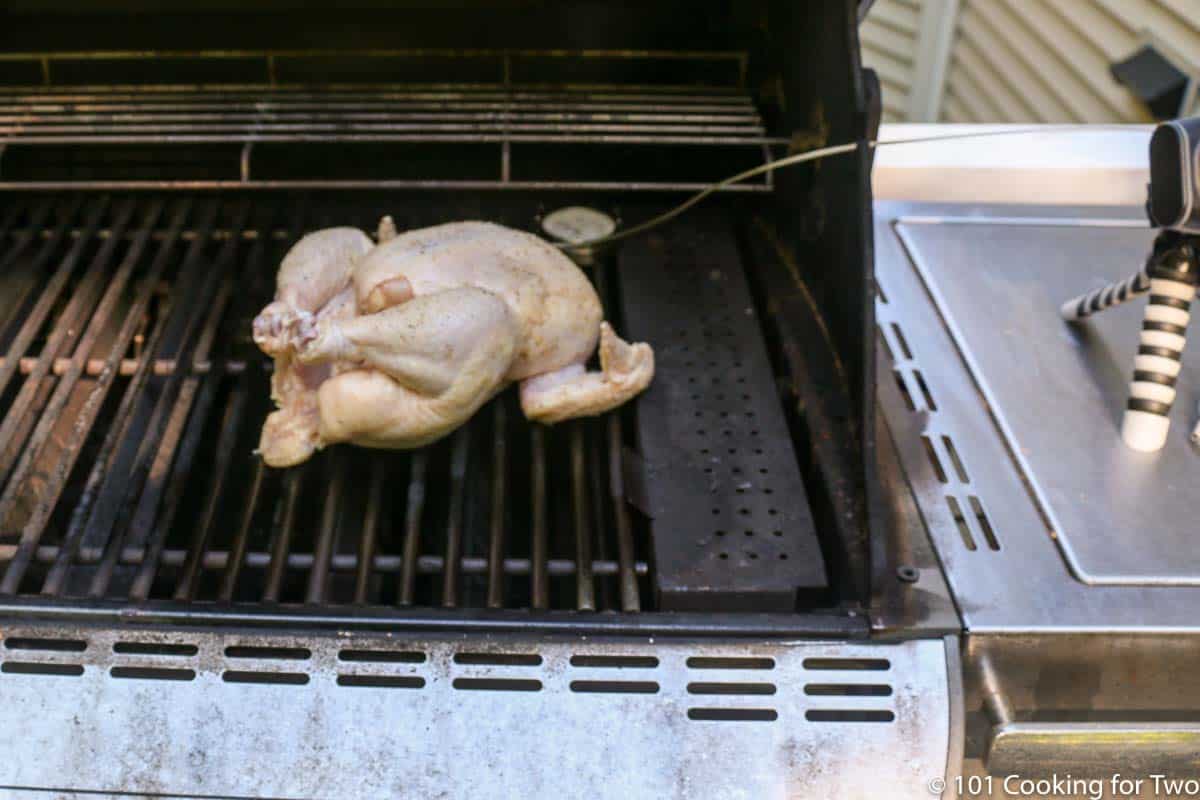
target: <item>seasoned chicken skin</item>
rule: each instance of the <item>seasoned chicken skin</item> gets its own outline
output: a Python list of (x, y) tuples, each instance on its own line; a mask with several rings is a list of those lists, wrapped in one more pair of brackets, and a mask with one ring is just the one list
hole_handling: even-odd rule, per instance
[[(378, 246), (354, 228), (333, 228), (307, 235), (287, 254), (278, 274), (276, 299), (254, 320), (254, 341), (277, 361), (271, 394), (279, 407), (264, 424), (259, 450), (269, 466), (289, 466), (305, 460), (318, 448), (337, 442), (396, 449), (418, 447), (439, 439), (463, 423), (484, 403), (511, 382), (521, 382), (521, 405), (528, 419), (546, 423), (602, 413), (629, 400), (649, 385), (655, 367), (649, 345), (624, 343), (603, 321), (600, 301), (587, 277), (561, 251), (535, 236), (486, 222), (456, 222), (396, 235), (390, 217), (380, 223)], [(587, 372), (584, 366), (600, 341), (600, 372)]]

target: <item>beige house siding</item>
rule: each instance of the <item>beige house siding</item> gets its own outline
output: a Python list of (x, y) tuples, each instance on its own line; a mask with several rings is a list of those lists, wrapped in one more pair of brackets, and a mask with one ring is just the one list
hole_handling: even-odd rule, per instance
[(877, 0), (860, 27), (860, 35), (863, 63), (877, 72), (882, 86), (884, 121), (902, 121), (909, 118), (909, 105), (914, 77), (914, 61), (917, 49), (917, 37), (920, 9), (918, 0)]
[[(943, 85), (936, 87), (936, 115), (924, 117), (949, 122), (1148, 122), (1152, 119), (1143, 104), (1110, 76), (1109, 65), (1130, 55), (1149, 39), (1167, 56), (1200, 78), (1200, 0), (960, 0), (945, 58)], [(923, 5), (946, 0), (878, 0), (861, 27), (865, 63), (879, 70), (884, 89), (885, 118), (892, 120), (916, 120), (908, 99), (924, 91), (916, 64), (934, 47), (922, 40), (927, 33), (918, 22)], [(901, 51), (905, 42), (913, 49)]]

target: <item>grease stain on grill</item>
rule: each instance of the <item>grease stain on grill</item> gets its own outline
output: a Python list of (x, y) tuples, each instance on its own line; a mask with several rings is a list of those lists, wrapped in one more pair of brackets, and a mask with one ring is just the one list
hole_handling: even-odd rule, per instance
[(772, 670), (775, 665), (774, 659), (767, 657), (732, 657), (696, 656), (687, 658), (687, 667), (694, 669), (723, 669), (746, 670)]
[(778, 719), (778, 713), (775, 709), (741, 708), (689, 708), (687, 713), (688, 719), (695, 721), (711, 721), (730, 722), (737, 721), (772, 722)]
[(536, 654), (500, 653), (470, 652), (461, 652), (455, 654), (453, 658), (454, 663), (462, 665), (501, 666), (540, 666), (543, 660), (541, 656)]
[(455, 678), (452, 685), (455, 690), (481, 691), (536, 692), (542, 689), (541, 680), (531, 679), (489, 678)]
[(83, 675), (84, 669), (82, 665), (74, 664), (44, 663), (34, 662), (6, 661), (0, 667), (0, 672), (8, 674), (78, 677)]
[(113, 644), (113, 653), (127, 655), (188, 657), (198, 654), (198, 646), (191, 644), (177, 643), (143, 642), (120, 641)]
[(834, 723), (838, 722), (861, 723), (892, 723), (895, 718), (894, 712), (887, 710), (849, 709), (809, 709), (805, 714), (806, 720), (813, 722)]
[(229, 683), (260, 684), (291, 685), (305, 685), (309, 683), (309, 675), (303, 673), (229, 670), (222, 673), (222, 681)]
[(15, 650), (54, 652), (83, 652), (87, 647), (87, 642), (80, 640), (56, 638), (22, 637), (15, 637), (4, 640), (6, 649)]
[(622, 655), (573, 655), (570, 660), (571, 666), (589, 668), (657, 668), (660, 660), (654, 656)]
[(160, 680), (173, 681), (192, 681), (196, 676), (195, 670), (189, 669), (149, 667), (113, 666), (110, 671), (112, 678), (125, 679)]
[(427, 660), (425, 653), (416, 651), (402, 651), (363, 649), (343, 649), (338, 654), (338, 659), (342, 661), (370, 663), (405, 663), (412, 664), (423, 663)]
[(660, 688), (658, 682), (648, 681), (583, 680), (577, 680), (570, 683), (570, 691), (578, 693), (614, 694), (657, 694)]
[(420, 689), (424, 687), (426, 683), (425, 679), (419, 676), (344, 674), (339, 674), (337, 678), (337, 685), (345, 687), (389, 688)]
[(311, 656), (311, 652), (308, 648), (235, 645), (226, 647), (224, 652), (226, 657), (241, 659), (281, 660), (308, 660)]

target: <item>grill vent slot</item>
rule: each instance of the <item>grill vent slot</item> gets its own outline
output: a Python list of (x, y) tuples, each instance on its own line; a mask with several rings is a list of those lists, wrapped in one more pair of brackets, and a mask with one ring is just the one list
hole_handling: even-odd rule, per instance
[(952, 516), (958, 529), (964, 545), (969, 551), (975, 551), (978, 549), (974, 536), (958, 501), (954, 496), (947, 495), (946, 498)]
[(230, 646), (225, 648), (225, 655), (230, 658), (243, 659), (288, 660), (308, 660), (311, 656), (311, 652), (308, 648), (286, 647), (239, 646)]
[(887, 671), (892, 667), (888, 659), (864, 658), (806, 658), (803, 663), (803, 667), (808, 670), (823, 671)]
[(889, 723), (895, 721), (895, 713), (889, 710), (847, 709), (811, 709), (805, 712), (806, 719), (811, 722), (834, 723), (838, 722), (859, 723)]
[(656, 668), (659, 664), (659, 658), (651, 656), (616, 655), (573, 655), (570, 660), (570, 666), (584, 668)]
[(341, 661), (372, 663), (400, 663), (417, 664), (426, 662), (426, 656), (423, 652), (411, 651), (403, 651), (356, 649), (344, 649), (339, 652), (338, 657)]
[(909, 411), (916, 411), (916, 406), (911, 393), (901, 371), (899, 370), (893, 370), (893, 375), (898, 389), (904, 401), (906, 406)]
[(716, 682), (692, 682), (687, 685), (688, 693), (698, 695), (775, 695), (777, 686), (771, 683), (738, 683)]
[(223, 681), (232, 683), (293, 685), (307, 685), (310, 679), (309, 675), (304, 673), (287, 672), (250, 671), (242, 670), (228, 670), (222, 673)]
[(905, 337), (898, 323), (892, 321), (891, 326), (896, 342), (902, 355), (905, 360), (913, 360), (914, 357)]
[(687, 714), (690, 720), (699, 721), (735, 722), (739, 721), (760, 722), (772, 722), (778, 719), (778, 713), (775, 709), (763, 708), (689, 708)]
[(6, 649), (15, 650), (41, 651), (50, 652), (83, 652), (87, 647), (87, 643), (81, 640), (50, 638), (16, 637), (4, 640)]
[(657, 682), (647, 681), (583, 680), (577, 680), (570, 683), (570, 691), (578, 693), (624, 694), (657, 694), (660, 688)]
[[(975, 494), (963, 493), (962, 498), (946, 494), (946, 504), (964, 547), (971, 552), (980, 551), (980, 541), (985, 544), (988, 551), (996, 552), (1001, 549), (1001, 543), (981, 498)], [(946, 433), (931, 434), (921, 433), (920, 438), (921, 446), (938, 482), (946, 486), (953, 484), (971, 486), (971, 479), (965, 460), (952, 436)], [(922, 410), (937, 412), (937, 404), (921, 370), (913, 363), (891, 371), (906, 408), (911, 412)], [(886, 296), (880, 290), (875, 307), (880, 318), (876, 328), (885, 350), (894, 363), (896, 354), (903, 356), (903, 361), (916, 362), (899, 322), (889, 320)], [(915, 386), (915, 393), (909, 386)]]
[(958, 478), (961, 483), (966, 484), (970, 482), (964, 463), (960, 457), (952, 439), (949, 435), (942, 435), (942, 441), (949, 456), (954, 466)]
[(192, 681), (197, 674), (192, 669), (181, 669), (146, 667), (115, 666), (111, 668), (110, 673), (114, 678), (123, 679), (160, 680), (173, 681)]
[(895, 363), (896, 361), (895, 355), (885, 333), (884, 332), (882, 327), (877, 326), (877, 339), (884, 351), (886, 359), (889, 363)]
[(532, 679), (492, 678), (455, 678), (452, 684), (454, 689), (463, 690), (486, 691), (525, 692), (536, 692), (542, 690), (542, 684), (540, 680)]
[(352, 687), (393, 688), (416, 689), (424, 688), (426, 682), (424, 678), (417, 676), (378, 675), (346, 674), (338, 674), (337, 681), (338, 686)]
[(534, 667), (542, 664), (542, 656), (535, 654), (501, 653), (462, 652), (454, 654), (453, 662), (462, 665), (511, 666), (517, 666)]
[(892, 686), (885, 684), (814, 684), (805, 685), (805, 694), (812, 696), (839, 696), (862, 697), (887, 697), (893, 694)]
[(687, 666), (692, 669), (710, 669), (723, 670), (727, 669), (740, 670), (772, 670), (775, 666), (774, 659), (767, 657), (729, 657), (696, 656), (687, 658)]
[(948, 482), (947, 474), (929, 437), (925, 435), (921, 435), (921, 441), (936, 476), (939, 481), (944, 484)]
[(11, 674), (59, 676), (80, 676), (84, 674), (83, 666), (75, 664), (45, 663), (31, 662), (7, 661), (0, 665), (0, 672)]
[(969, 503), (987, 543), (989, 548), (993, 551), (1000, 551), (1000, 545), (988, 516), (981, 502), (977, 496), (971, 495), (968, 499)]
[(138, 655), (186, 657), (195, 656), (198, 652), (198, 646), (191, 644), (148, 642), (136, 642), (122, 641), (114, 643), (112, 652), (122, 655)]
[(938, 407), (920, 369), (913, 369), (912, 373), (921, 393), (925, 403), (925, 408), (932, 412), (936, 412)]

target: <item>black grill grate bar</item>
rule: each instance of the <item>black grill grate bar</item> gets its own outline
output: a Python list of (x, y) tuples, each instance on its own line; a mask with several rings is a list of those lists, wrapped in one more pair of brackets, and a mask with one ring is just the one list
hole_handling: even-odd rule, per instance
[[(7, 237), (11, 234), (15, 236), (16, 242), (0, 259), (0, 269), (8, 269), (29, 244), (37, 238), (41, 227), (52, 206), (50, 197), (41, 197), (32, 211), (28, 224), (24, 227), (15, 231), (13, 229), (21, 209), (20, 205), (14, 203), (0, 224), (0, 236)], [(70, 227), (71, 213), (66, 215), (50, 238), (59, 238), (59, 230), (66, 231), (74, 230)]]
[(506, 412), (504, 402), (495, 402), (493, 406), (493, 453), (491, 493), (491, 509), (489, 539), (487, 604), (489, 608), (502, 608), (504, 604), (504, 561), (506, 524), (505, 520), (507, 453)]
[(279, 598), (285, 571), (288, 565), (290, 545), (295, 527), (297, 505), (302, 484), (303, 472), (291, 471), (284, 477), (284, 498), (278, 509), (278, 514), (274, 526), (274, 538), (269, 558), (266, 582), (262, 595), (264, 602), (277, 602)]
[[(162, 549), (174, 518), (178, 501), (188, 487), (191, 466), (201, 442), (205, 420), (213, 403), (216, 387), (214, 380), (186, 381), (173, 409), (146, 482), (130, 523), (110, 531), (107, 548), (92, 582), (88, 595), (99, 598), (107, 595), (114, 573), (119, 565), (119, 554), (122, 543), (146, 541), (145, 556), (130, 591), (133, 599), (144, 599), (148, 594)], [(161, 520), (151, 532), (168, 474), (173, 475), (166, 490)]]
[[(222, 419), (212, 480), (204, 503), (203, 510), (199, 523), (195, 529), (186, 560), (174, 594), (175, 600), (191, 600), (194, 595), (203, 555), (213, 535), (217, 510), (225, 489), (225, 480), (228, 474), (246, 404), (246, 391), (244, 386), (238, 385), (232, 392)], [(148, 595), (149, 585), (144, 579), (136, 586), (143, 589), (137, 594), (143, 598)]]
[[(619, 589), (621, 609), (627, 612), (636, 612), (640, 610), (640, 596), (635, 565), (635, 553), (630, 513), (627, 506), (624, 479), (622, 414), (618, 412), (607, 415), (604, 433), (607, 449), (608, 486), (616, 535), (619, 570)], [(602, 298), (612, 298), (612, 264), (602, 264), (596, 272), (597, 288)], [(619, 304), (609, 303), (610, 315)]]
[[(25, 307), (30, 296), (38, 287), (37, 274), (53, 254), (57, 252), (66, 232), (73, 222), (82, 203), (83, 197), (77, 197), (68, 200), (58, 214), (59, 221), (26, 269), (21, 270), (16, 257), (31, 239), (20, 241), (0, 263), (0, 270), (22, 271), (26, 273), (23, 285), (4, 300), (5, 304), (17, 314)], [(26, 318), (18, 335), (12, 342), (0, 368), (0, 393), (6, 388), (14, 373), (8, 363), (18, 360), (21, 354), (27, 352), (36, 332), (41, 326), (62, 289), (62, 285), (73, 270), (73, 265), (59, 271), (50, 284), (44, 287), (34, 307)], [(43, 203), (35, 214), (39, 225), (50, 209), (49, 203)], [(38, 359), (29, 359), (29, 369), (24, 371), (26, 375), (37, 368)]]
[[(151, 359), (142, 360), (126, 388), (112, 422), (94, 461), (81, 496), (72, 511), (62, 545), (55, 549), (52, 566), (48, 571), (41, 590), (42, 595), (53, 596), (61, 593), (71, 563), (81, 544), (86, 522), (106, 476), (112, 473), (118, 454), (117, 447), (129, 434), (134, 417), (132, 412), (141, 395), (141, 391), (150, 372)], [(166, 327), (169, 312), (160, 315), (146, 342), (146, 351), (151, 354), (156, 350)]]
[[(160, 198), (150, 204), (142, 229), (147, 235), (136, 239), (107, 286), (80, 337), (73, 336), (74, 330), (60, 324), (50, 338), (76, 340), (71, 370), (59, 379), (12, 471), (4, 493), (0, 498), (0, 522), (10, 519), (25, 484), (59, 420), (81, 374), (83, 362), (105, 329), (149, 237), (148, 233), (166, 202)], [(25, 568), (74, 465), (78, 453), (94, 422), (112, 379), (112, 374), (94, 386), (57, 458), (53, 471), (39, 494), (40, 498), (22, 529), (17, 558), (10, 562), (0, 585), (0, 594), (16, 594)], [(80, 316), (86, 312), (104, 283), (101, 268), (113, 251), (106, 242), (100, 248), (93, 268), (86, 277), (87, 289), (79, 292), (72, 298), (71, 305), (76, 305)], [(115, 342), (112, 348), (117, 359), (132, 337), (136, 319), (130, 319), (122, 331), (129, 338)], [(136, 204), (128, 201), (121, 216), (127, 221)], [(38, 387), (31, 376), (21, 390)], [(147, 298), (154, 287), (148, 282), (141, 293)], [(43, 363), (49, 363), (55, 353), (49, 352)], [(6, 447), (13, 447), (14, 442), (6, 440)], [(68, 318), (75, 319), (76, 314), (68, 314)]]
[(374, 458), (371, 463), (365, 514), (355, 570), (356, 572), (354, 602), (358, 604), (365, 604), (368, 599), (377, 543), (380, 537), (380, 529), (383, 523), (383, 493), (386, 474), (379, 458)]
[(611, 414), (607, 421), (609, 472), (610, 481), (609, 485), (616, 525), (621, 603), (622, 611), (635, 612), (640, 610), (640, 598), (634, 561), (634, 548), (631, 523), (624, 493), (622, 463), (622, 435), (619, 414)]
[[(10, 344), (3, 363), (0, 367), (0, 394), (5, 391), (17, 370), (17, 361), (29, 348), (55, 304), (73, 270), (84, 245), (81, 241), (71, 248), (58, 269), (44, 288), (38, 300), (24, 320), (19, 330)], [(62, 213), (54, 233), (41, 249), (32, 266), (36, 269), (57, 251), (61, 231), (72, 222), (79, 206), (79, 201), (73, 203)], [(89, 223), (93, 228), (99, 224), (105, 204), (102, 200), (92, 211)], [(32, 358), (31, 370), (23, 371), (25, 375), (32, 374), (39, 369), (40, 358)], [(25, 302), (23, 298), (12, 306), (18, 312)], [(8, 269), (13, 259), (5, 259), (3, 269)], [(0, 426), (0, 441), (4, 440), (3, 426)], [(28, 288), (33, 289), (37, 281), (31, 281)]]
[[(61, 316), (59, 323), (48, 336), (34, 369), (27, 377), (0, 426), (0, 481), (4, 480), (17, 456), (17, 450), (32, 419), (30, 412), (48, 371), (49, 362), (82, 331), (82, 316), (92, 296), (98, 294), (102, 281), (98, 270), (93, 270), (81, 282)], [(81, 238), (70, 250), (56, 272), (38, 304), (22, 326), (13, 345), (27, 349), (55, 304), (89, 241)], [(104, 200), (93, 206), (88, 222), (89, 229), (98, 224), (108, 202)], [(133, 203), (126, 203), (117, 217), (122, 230), (132, 214)], [(6, 365), (0, 384), (0, 390), (4, 392), (16, 368), (11, 362)], [(102, 263), (108, 252), (103, 250), (95, 256), (92, 267)], [(5, 522), (6, 512), (0, 515), (0, 526)], [(10, 482), (8, 495), (12, 493), (13, 486)]]
[(588, 492), (583, 433), (584, 420), (576, 420), (570, 424), (570, 443), (571, 477), (574, 517), (576, 564), (576, 605), (578, 610), (592, 611), (596, 609), (594, 580), (591, 571), (591, 526), (589, 516)]
[[(228, 602), (232, 600), (246, 556), (254, 518), (261, 498), (266, 468), (261, 459), (256, 459), (253, 468), (253, 473), (247, 498), (243, 507), (231, 548), (223, 567), (223, 574), (218, 595), (221, 601)], [(164, 554), (164, 562), (170, 556), (169, 551)], [(211, 554), (205, 553), (205, 562)]]
[[(96, 380), (79, 410), (71, 431), (56, 457), (53, 471), (39, 493), (39, 500), (22, 530), (21, 543), (16, 556), (9, 564), (4, 579), (0, 583), (0, 593), (16, 593), (32, 555), (41, 538), (78, 457), (115, 379), (115, 365), (129, 347), (175, 241), (169, 238), (162, 243), (158, 254), (128, 310), (105, 359), (106, 368)], [(109, 324), (109, 320), (149, 240), (149, 232), (163, 210), (165, 199), (152, 202), (139, 236), (135, 239), (94, 312), (72, 358), (70, 368), (59, 380), (22, 458), (31, 466), (55, 427), (81, 376), (84, 362)], [(176, 204), (170, 229), (177, 234), (186, 219), (190, 203), (185, 200)], [(8, 488), (14, 492), (23, 478), (20, 464)], [(0, 520), (8, 514), (0, 500)]]
[(425, 480), (428, 457), (426, 451), (422, 450), (412, 454), (406, 508), (404, 541), (398, 601), (402, 605), (411, 605), (414, 599), (418, 557), (420, 546), (421, 518), (425, 500)]
[(532, 606), (536, 609), (548, 608), (549, 600), (548, 576), (546, 567), (548, 550), (547, 529), (545, 443), (544, 431), (539, 425), (533, 425), (530, 432), (531, 448), (532, 556), (532, 577), (531, 586)]
[(346, 477), (346, 467), (341, 449), (335, 449), (330, 455), (327, 463), (328, 479), (326, 484), (329, 488), (325, 494), (319, 531), (312, 566), (309, 571), (306, 599), (307, 603), (321, 603), (325, 595), (325, 585), (328, 578), (338, 520), (343, 500)]
[[(152, 417), (146, 425), (133, 425), (138, 406), (146, 399), (141, 391), (149, 376), (143, 373), (127, 387), (128, 407), (122, 406), (129, 418), (117, 422), (115, 427), (123, 429), (119, 439), (113, 442), (109, 464), (98, 458), (88, 484), (89, 488), (72, 516), (67, 539), (71, 546), (64, 548), (68, 558), (76, 548), (85, 543), (103, 541), (121, 514), (122, 500), (144, 474), (144, 462), (149, 456), (152, 441), (149, 433), (157, 426), (158, 416)], [(162, 329), (154, 333), (155, 343), (150, 353), (160, 346), (168, 347), (191, 307), (188, 303), (175, 303), (166, 314)], [(202, 236), (192, 242), (184, 258), (179, 284), (185, 293), (194, 290), (186, 277), (195, 274), (204, 243)], [(212, 201), (200, 215), (204, 224), (210, 225), (216, 216), (217, 204)], [(103, 472), (103, 480), (94, 475), (97, 468)], [(59, 584), (68, 578), (64, 574), (56, 577)]]
[(449, 608), (457, 607), (459, 602), (459, 570), (462, 548), (463, 523), (467, 474), (472, 426), (468, 424), (459, 429), (454, 435), (450, 471), (450, 503), (446, 531), (445, 564), (442, 599), (442, 606)]
[[(146, 543), (147, 556), (135, 585), (138, 593), (148, 590), (158, 552), (162, 549), (177, 504), (184, 491), (190, 465), (201, 436), (203, 415), (196, 413), (194, 424), (186, 425), (193, 402), (206, 412), (216, 386), (211, 374), (198, 379), (176, 371), (165, 380), (144, 445), (144, 452), (157, 451), (147, 473), (142, 465), (130, 484), (114, 527), (106, 531), (106, 552), (92, 581), (88, 595), (96, 597), (106, 596), (120, 550), (126, 541), (136, 544)], [(219, 323), (232, 291), (232, 281), (222, 273), (230, 267), (237, 239), (229, 239), (224, 243), (216, 262), (202, 275), (199, 290), (188, 298), (195, 301), (185, 325), (178, 357), (181, 364), (190, 361), (194, 353), (208, 359), (213, 331)], [(168, 490), (162, 520), (154, 527), (159, 503), (173, 465), (175, 476)], [(246, 221), (248, 206), (243, 201), (236, 215), (239, 230)], [(165, 427), (155, 421), (166, 419)], [(195, 331), (204, 321), (198, 337)], [(148, 459), (139, 459), (144, 466)]]

